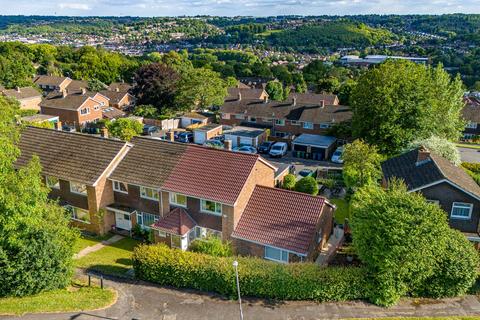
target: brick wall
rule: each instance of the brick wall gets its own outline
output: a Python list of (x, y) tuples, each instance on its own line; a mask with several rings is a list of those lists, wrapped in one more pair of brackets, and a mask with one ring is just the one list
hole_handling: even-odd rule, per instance
[(264, 246), (254, 243), (235, 238), (232, 238), (232, 245), (234, 253), (243, 256), (253, 256), (263, 258), (264, 256)]

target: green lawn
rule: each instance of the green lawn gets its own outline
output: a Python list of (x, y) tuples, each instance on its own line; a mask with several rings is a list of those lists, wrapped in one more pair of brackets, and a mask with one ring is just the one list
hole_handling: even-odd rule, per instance
[(335, 212), (335, 217), (336, 221), (340, 224), (343, 224), (346, 218), (350, 219), (349, 204), (346, 200), (342, 199), (330, 199), (331, 202), (337, 206), (337, 208)]
[(471, 144), (457, 143), (456, 146), (459, 147), (474, 149), (480, 149), (480, 145), (476, 144)]
[(124, 276), (126, 271), (130, 270), (132, 263), (131, 259), (133, 248), (140, 242), (130, 238), (125, 238), (99, 250), (91, 253), (75, 261), (76, 267), (94, 271), (98, 271), (105, 274)]
[(92, 246), (98, 243), (111, 237), (111, 235), (97, 236), (91, 236), (81, 235), (76, 243), (74, 247), (74, 252), (77, 253), (87, 247)]
[(0, 298), (0, 315), (21, 315), (26, 313), (53, 312), (68, 312), (92, 310), (106, 307), (114, 303), (117, 297), (116, 291), (109, 289), (101, 289), (95, 286), (89, 287), (79, 283), (76, 283), (68, 288), (55, 290), (41, 293), (33, 296), (5, 298)]

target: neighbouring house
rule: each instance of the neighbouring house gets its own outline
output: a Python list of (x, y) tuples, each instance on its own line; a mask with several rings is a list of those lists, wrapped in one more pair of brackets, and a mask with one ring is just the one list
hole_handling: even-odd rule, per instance
[(336, 147), (336, 143), (337, 139), (335, 137), (318, 135), (310, 134), (301, 134), (292, 141), (292, 155), (295, 157), (318, 160), (328, 160), (334, 151)]
[(465, 105), (462, 111), (462, 115), (466, 123), (465, 128), (463, 132), (463, 139), (471, 139), (480, 136), (480, 98), (477, 96), (470, 95), (472, 96), (464, 96)]
[(186, 128), (191, 125), (206, 125), (213, 122), (215, 118), (213, 114), (200, 112), (192, 111), (194, 112), (188, 112), (180, 116), (180, 127), (182, 128)]
[(36, 110), (39, 111), (40, 109), (40, 104), (42, 100), (42, 94), (36, 89), (32, 87), (17, 87), (14, 89), (8, 89), (10, 90), (5, 89), (0, 92), (5, 96), (10, 97), (17, 99), (20, 103), (20, 109)]
[(216, 136), (221, 135), (223, 131), (222, 125), (216, 124), (209, 124), (195, 129), (194, 128), (193, 133), (194, 143), (199, 144), (203, 144), (206, 140), (210, 140)]
[(62, 91), (66, 89), (67, 87), (72, 81), (73, 80), (68, 77), (59, 76), (41, 75), (37, 75), (39, 76), (34, 77), (33, 82), (34, 83), (38, 86), (44, 91), (46, 92), (55, 91)]
[(132, 87), (132, 85), (124, 82), (114, 82), (109, 85), (107, 89), (110, 91), (123, 92), (129, 92)]
[(246, 87), (240, 87), (236, 88), (229, 88), (228, 91), (228, 95), (225, 99), (225, 101), (234, 101), (238, 99), (244, 99), (251, 100), (249, 99), (263, 100), (268, 98), (269, 96), (267, 92), (263, 89), (259, 89)]
[(451, 227), (457, 229), (466, 234), (471, 241), (480, 242), (479, 230), (480, 202), (480, 186), (461, 168), (456, 166), (444, 158), (433, 153), (422, 147), (402, 154), (396, 157), (389, 159), (382, 163), (383, 176), (383, 182), (386, 186), (391, 178), (397, 178), (402, 179), (410, 192), (419, 192), (429, 201), (437, 204), (446, 211), (449, 221)]
[(336, 95), (307, 93), (305, 94), (291, 94), (287, 100), (282, 102), (276, 101), (272, 101), (267, 98), (262, 100), (258, 99), (244, 99), (241, 95), (235, 100), (226, 101), (220, 108), (220, 123), (226, 125), (237, 126), (238, 125), (270, 129), (273, 137), (285, 138), (290, 137), (304, 133), (319, 134), (324, 134), (334, 125), (351, 119), (352, 113), (349, 107), (340, 105)]
[(80, 80), (72, 80), (66, 87), (67, 92), (74, 92), (82, 89), (83, 88), (87, 89), (88, 87), (88, 81)]
[(52, 128), (54, 128), (55, 124), (59, 122), (59, 118), (58, 116), (54, 116), (43, 114), (36, 114), (29, 116), (25, 116), (21, 118), (21, 121), (25, 123), (37, 123), (37, 124), (46, 122), (50, 123)]
[(43, 114), (58, 116), (60, 121), (65, 124), (74, 127), (78, 129), (84, 127), (86, 124), (96, 122), (103, 118), (102, 107), (108, 104), (108, 99), (100, 94), (98, 93), (90, 93), (83, 89), (74, 93), (64, 91), (62, 92), (52, 92), (45, 97), (40, 106)]
[(135, 103), (135, 99), (132, 95), (127, 92), (123, 91), (119, 91), (119, 90), (118, 86), (116, 89), (112, 90), (103, 90), (99, 92), (101, 94), (108, 98), (110, 106), (111, 106), (124, 111), (130, 109)]
[(335, 207), (324, 198), (286, 190), (261, 186), (256, 186), (251, 196), (232, 236), (234, 246), (239, 254), (246, 255), (262, 256), (266, 259), (275, 261), (286, 262), (313, 261), (317, 258), (318, 254), (327, 243), (333, 228), (333, 215)]
[(21, 152), (16, 163), (17, 168), (26, 165), (35, 154), (39, 157), (42, 170), (42, 175), (46, 184), (51, 190), (50, 195), (51, 199), (58, 199), (61, 205), (65, 206), (71, 214), (72, 224), (84, 230), (98, 234), (108, 232), (115, 223), (114, 217), (105, 213), (105, 207), (114, 201), (112, 185), (107, 177), (127, 152), (130, 146), (126, 142), (97, 137), (90, 135), (31, 127), (27, 127), (22, 132), (19, 144)]
[(246, 127), (239, 126), (224, 132), (225, 140), (232, 140), (232, 147), (236, 147), (246, 145), (256, 147), (264, 141), (267, 140), (267, 134), (266, 130), (262, 129)]
[(123, 111), (112, 106), (103, 106), (102, 109), (102, 114), (104, 119), (113, 120), (120, 118), (126, 117), (126, 113)]

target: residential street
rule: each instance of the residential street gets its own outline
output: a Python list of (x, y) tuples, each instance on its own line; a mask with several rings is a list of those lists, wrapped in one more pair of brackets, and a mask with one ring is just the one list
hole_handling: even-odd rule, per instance
[(480, 161), (480, 150), (478, 149), (467, 148), (459, 147), (458, 150), (459, 150), (462, 162), (477, 163), (479, 163)]
[[(28, 315), (21, 317), (0, 317), (2, 319), (55, 320), (74, 319), (78, 320), (93, 319), (120, 319), (125, 320), (136, 319), (141, 320), (152, 319), (165, 320), (206, 319), (210, 320), (223, 319), (239, 319), (238, 303), (211, 295), (204, 295), (163, 288), (141, 282), (125, 282), (107, 280), (105, 284), (118, 290), (119, 296), (118, 302), (108, 309), (91, 312), (81, 312), (65, 314), (42, 314)], [(243, 300), (244, 319), (248, 320), (267, 319), (323, 319), (392, 317), (397, 316), (405, 317), (412, 316), (453, 316), (480, 315), (480, 300), (474, 296), (468, 296), (463, 298), (447, 299), (440, 301), (429, 300), (417, 303), (413, 300), (403, 300), (397, 306), (386, 309), (374, 306), (363, 302), (331, 303), (292, 302), (276, 304), (272, 304), (257, 300)]]

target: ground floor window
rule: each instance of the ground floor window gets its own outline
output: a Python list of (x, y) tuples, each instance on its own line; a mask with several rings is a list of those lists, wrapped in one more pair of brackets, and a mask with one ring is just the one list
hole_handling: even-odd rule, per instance
[(281, 262), (287, 263), (289, 260), (287, 251), (267, 246), (265, 246), (265, 259)]
[(136, 216), (137, 220), (137, 224), (139, 224), (142, 228), (146, 229), (150, 229), (150, 226), (159, 220), (159, 216), (152, 214), (144, 212), (137, 212)]
[(65, 207), (68, 213), (69, 212), (71, 216), (71, 219), (85, 223), (90, 223), (90, 215), (89, 211), (84, 209), (68, 205), (68, 206)]
[(195, 234), (195, 238), (205, 238), (211, 236), (213, 236), (221, 238), (222, 236), (222, 232), (215, 230), (198, 226), (191, 230), (194, 230)]

